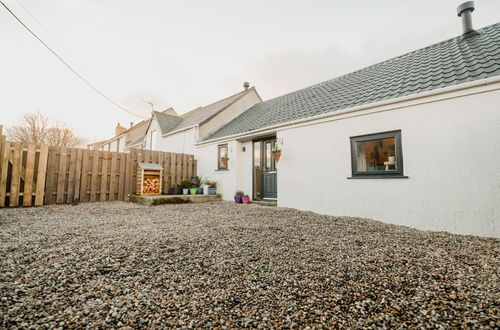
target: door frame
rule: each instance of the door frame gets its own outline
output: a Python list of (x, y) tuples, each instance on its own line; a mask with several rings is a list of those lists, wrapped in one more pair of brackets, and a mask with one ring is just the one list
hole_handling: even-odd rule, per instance
[[(275, 141), (272, 143), (277, 143), (276, 135), (268, 135), (270, 136), (260, 137), (257, 139), (252, 140), (252, 161), (251, 165), (252, 175), (252, 198), (256, 200), (262, 200), (277, 201), (277, 197), (275, 198), (263, 198), (264, 193), (263, 189), (264, 185), (263, 165), (265, 161), (265, 142), (271, 140)], [(256, 181), (255, 174), (255, 155), (254, 144), (256, 143), (260, 143), (260, 169), (261, 167), (260, 179), (259, 177), (261, 191), (260, 192), (260, 197), (255, 197), (255, 179)], [(277, 179), (277, 172), (276, 163), (272, 155), (272, 161), (274, 165), (276, 174)], [(276, 195), (277, 193), (277, 186), (276, 188)]]

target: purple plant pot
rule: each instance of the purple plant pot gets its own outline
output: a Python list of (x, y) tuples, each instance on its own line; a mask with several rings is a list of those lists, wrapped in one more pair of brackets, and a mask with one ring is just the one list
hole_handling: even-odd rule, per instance
[(242, 203), (242, 197), (238, 196), (234, 196), (234, 201), (237, 203)]

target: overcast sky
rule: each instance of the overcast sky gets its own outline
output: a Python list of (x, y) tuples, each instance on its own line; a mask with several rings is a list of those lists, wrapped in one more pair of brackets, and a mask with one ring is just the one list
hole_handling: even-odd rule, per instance
[[(249, 81), (265, 100), (296, 90), (461, 34), (460, 20), (456, 14), (456, 7), (463, 1), (447, 0), (423, 0), (417, 1), (383, 0), (346, 1), (322, 0), (181, 1), (153, 0), (2, 0), (28, 26), (81, 74), (109, 97), (140, 115), (149, 116), (152, 102), (156, 111), (172, 106), (180, 114), (201, 105), (205, 105), (240, 91), (244, 81)], [(52, 117), (66, 121), (90, 141), (112, 137), (117, 121), (127, 126), (130, 121), (138, 122), (140, 118), (129, 115), (107, 101), (84, 84), (23, 28), (4, 8), (0, 6), (0, 124), (13, 125), (22, 113), (39, 111)], [(500, 0), (476, 0), (473, 21), (477, 29), (500, 21)]]

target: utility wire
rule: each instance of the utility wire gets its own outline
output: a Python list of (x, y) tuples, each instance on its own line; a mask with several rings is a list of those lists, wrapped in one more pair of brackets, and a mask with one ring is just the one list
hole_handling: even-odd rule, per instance
[(132, 115), (139, 117), (143, 119), (148, 119), (145, 117), (137, 114), (127, 109), (107, 96), (102, 92), (94, 86), (74, 69), (61, 57), (49, 46), (42, 40), (28, 27), (8, 8), (3, 1), (0, 0), (0, 2), (11, 15), (32, 35), (39, 41), (54, 55), (72, 72), (80, 79), (89, 87), (97, 93), (99, 94), (111, 103), (122, 110)]
[(22, 7), (34, 21), (36, 21), (40, 27), (42, 27), (43, 30), (49, 34), (51, 34), (45, 26), (33, 15), (29, 9), (24, 6), (22, 2), (18, 0), (14, 0), (18, 3), (18, 5)]

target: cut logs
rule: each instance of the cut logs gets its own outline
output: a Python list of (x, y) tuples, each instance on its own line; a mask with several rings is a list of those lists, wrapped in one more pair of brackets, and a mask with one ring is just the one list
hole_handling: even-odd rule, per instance
[(138, 163), (137, 187), (137, 191), (140, 192), (140, 195), (160, 195), (162, 190), (162, 184), (161, 179), (163, 174), (163, 170), (162, 166), (158, 164)]

